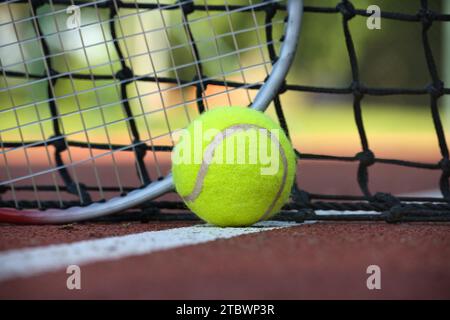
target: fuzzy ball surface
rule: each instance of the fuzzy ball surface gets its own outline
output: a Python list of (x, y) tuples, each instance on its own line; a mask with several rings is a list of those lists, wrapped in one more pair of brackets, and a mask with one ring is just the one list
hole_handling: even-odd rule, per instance
[(264, 113), (249, 108), (239, 107), (223, 107), (208, 111), (189, 124), (172, 153), (172, 172), (176, 190), (191, 210), (204, 221), (221, 227), (234, 227), (247, 226), (273, 217), (287, 201), (295, 178), (296, 168), (296, 156), (289, 140), (280, 126)]

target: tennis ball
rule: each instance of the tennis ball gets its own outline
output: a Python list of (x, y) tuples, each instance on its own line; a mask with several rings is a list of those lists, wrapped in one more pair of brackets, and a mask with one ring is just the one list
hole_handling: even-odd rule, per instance
[(208, 111), (192, 122), (181, 135), (179, 143), (175, 147), (172, 154), (172, 172), (176, 190), (191, 210), (206, 222), (219, 226), (226, 227), (248, 226), (271, 217), (278, 212), (289, 197), (296, 170), (296, 157), (290, 142), (279, 125), (264, 113), (249, 108), (237, 107), (223, 107)]

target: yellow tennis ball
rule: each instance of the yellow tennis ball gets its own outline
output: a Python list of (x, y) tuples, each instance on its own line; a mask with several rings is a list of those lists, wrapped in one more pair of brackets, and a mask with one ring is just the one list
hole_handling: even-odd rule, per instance
[(296, 168), (296, 157), (290, 142), (281, 127), (265, 114), (249, 108), (235, 107), (224, 107), (207, 111), (189, 125), (183, 133), (172, 154), (172, 171), (176, 190), (191, 210), (206, 222), (223, 227), (232, 226), (248, 226), (271, 217), (279, 211), (284, 203), (288, 200), (295, 176)]

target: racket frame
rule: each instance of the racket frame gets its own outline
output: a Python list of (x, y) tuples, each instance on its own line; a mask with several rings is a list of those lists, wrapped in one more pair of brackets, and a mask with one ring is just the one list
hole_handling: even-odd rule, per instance
[[(0, 208), (0, 222), (24, 223), (45, 224), (60, 224), (73, 222), (96, 218), (125, 210), (139, 205), (144, 202), (160, 196), (166, 193), (174, 190), (173, 176), (169, 173), (164, 179), (153, 182), (147, 186), (132, 191), (123, 196), (115, 197), (103, 202), (96, 202), (83, 207), (77, 206), (65, 209), (51, 208), (43, 210), (37, 209)], [(278, 59), (274, 64), (270, 74), (258, 92), (251, 106), (251, 108), (264, 112), (278, 92), (285, 79), (294, 58), (298, 44), (303, 14), (303, 0), (288, 0), (286, 7), (288, 15), (285, 25), (285, 30), (283, 44), (281, 47)]]

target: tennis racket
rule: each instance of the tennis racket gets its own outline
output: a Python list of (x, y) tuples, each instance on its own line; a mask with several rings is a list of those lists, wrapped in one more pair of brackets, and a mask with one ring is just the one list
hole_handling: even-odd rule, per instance
[(302, 0), (276, 1), (241, 0), (237, 1), (95, 1), (60, 0), (40, 1), (11, 0), (0, 3), (0, 217), (0, 221), (18, 223), (65, 223), (98, 217), (132, 208), (174, 190), (170, 169), (170, 152), (181, 130), (201, 113), (216, 106), (241, 105), (264, 111), (279, 92), (292, 63), (298, 42), (303, 11)]

